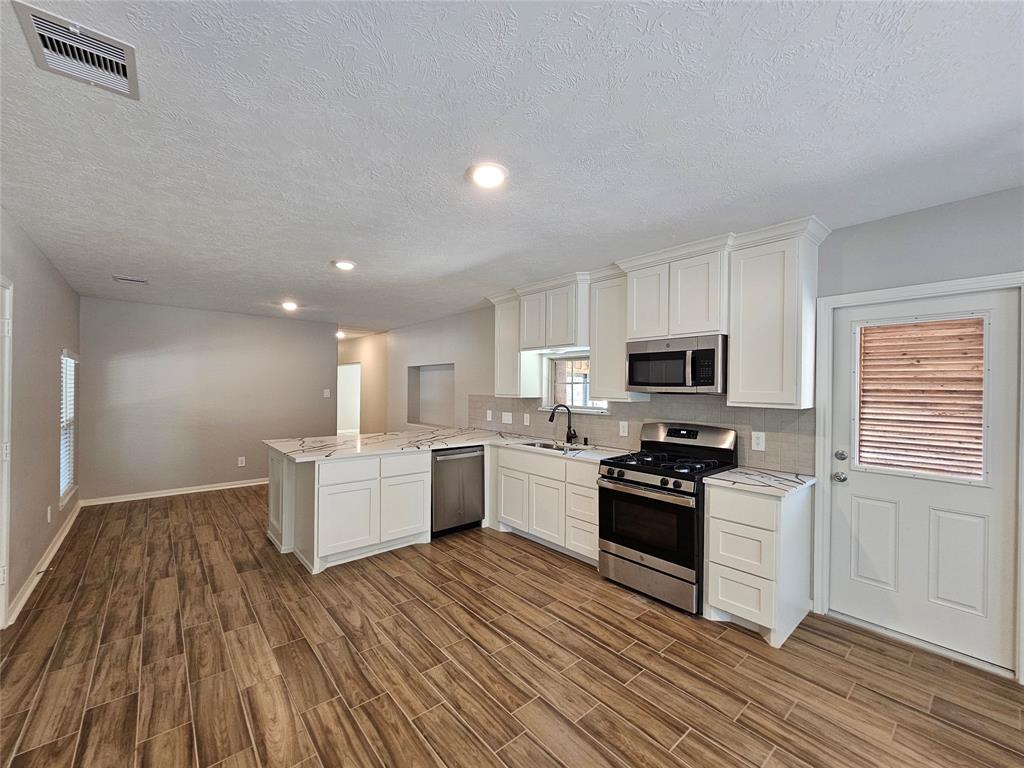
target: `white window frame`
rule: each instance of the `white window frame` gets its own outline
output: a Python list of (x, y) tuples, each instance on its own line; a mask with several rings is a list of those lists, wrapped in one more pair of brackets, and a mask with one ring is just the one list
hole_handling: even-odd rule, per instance
[(64, 412), (65, 393), (64, 384), (64, 359), (71, 359), (74, 364), (74, 378), (73, 411), (71, 419), (71, 474), (70, 483), (66, 489), (59, 488), (60, 494), (59, 509), (63, 510), (71, 498), (76, 494), (78, 489), (77, 478), (78, 406), (77, 390), (78, 386), (78, 371), (79, 359), (78, 354), (64, 348), (60, 353), (59, 374), (60, 396), (58, 469), (59, 481), (62, 481), (61, 472), (63, 465), (64, 429), (65, 431)]
[[(551, 374), (553, 361), (572, 359), (589, 359), (589, 349), (578, 349), (570, 351), (554, 353), (547, 353), (542, 356), (542, 404), (538, 411), (551, 411), (555, 404), (553, 394), (554, 381)], [(610, 413), (605, 399), (606, 405), (593, 407), (589, 406), (579, 406), (569, 405), (573, 413), (581, 413), (606, 415)]]

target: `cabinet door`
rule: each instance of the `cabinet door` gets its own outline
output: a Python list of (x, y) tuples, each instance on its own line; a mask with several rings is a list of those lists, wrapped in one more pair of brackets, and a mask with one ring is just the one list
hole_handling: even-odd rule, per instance
[(797, 238), (734, 250), (731, 256), (731, 309), (728, 360), (728, 404), (797, 407), (801, 336), (802, 331), (799, 325), (801, 280), (799, 269), (799, 243)]
[(512, 300), (495, 304), (495, 396), (519, 397), (520, 366), (520, 330), (519, 323), (520, 305), (518, 301)]
[(565, 483), (530, 475), (529, 480), (529, 533), (564, 547), (565, 539)]
[(529, 529), (528, 503), (529, 493), (529, 476), (521, 472), (500, 467), (498, 478), (499, 518), (501, 522), (512, 527), (525, 531)]
[(596, 524), (587, 523), (573, 518), (566, 519), (565, 546), (570, 551), (575, 552), (595, 561), (599, 558), (598, 528)]
[(722, 251), (676, 261), (670, 264), (670, 311), (669, 334), (674, 335), (694, 335), (702, 333), (726, 333), (723, 314)]
[(317, 557), (323, 556), (380, 543), (380, 480), (360, 481), (319, 488), (318, 497), (318, 522)]
[(570, 285), (564, 287), (553, 289), (546, 292), (546, 343), (548, 347), (561, 346), (571, 346), (576, 344), (576, 285)]
[(520, 304), (520, 349), (537, 349), (546, 347), (546, 294), (542, 292), (521, 297)]
[(627, 276), (627, 340), (664, 337), (668, 335), (669, 319), (669, 264), (655, 266), (629, 272)]
[(626, 278), (622, 277), (590, 284), (590, 398), (595, 399), (622, 400), (628, 398), (625, 390), (626, 376)]
[(405, 476), (382, 478), (381, 482), (380, 511), (380, 541), (384, 542), (426, 531), (430, 528), (431, 490), (431, 474), (427, 472)]

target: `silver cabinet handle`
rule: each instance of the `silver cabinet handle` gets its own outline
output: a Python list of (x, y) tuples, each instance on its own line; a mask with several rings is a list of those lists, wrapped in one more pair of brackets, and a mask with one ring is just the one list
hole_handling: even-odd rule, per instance
[(837, 472), (832, 475), (832, 480), (838, 483), (845, 483), (848, 479), (847, 473), (841, 472)]

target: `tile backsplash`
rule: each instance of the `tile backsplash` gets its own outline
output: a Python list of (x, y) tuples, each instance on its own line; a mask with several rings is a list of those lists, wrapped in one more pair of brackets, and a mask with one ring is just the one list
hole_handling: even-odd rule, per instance
[[(591, 444), (626, 449), (638, 449), (641, 424), (648, 421), (667, 421), (700, 423), (736, 429), (738, 433), (739, 464), (747, 466), (808, 474), (814, 473), (815, 427), (814, 409), (804, 410), (764, 409), (727, 406), (725, 395), (652, 395), (650, 402), (609, 403), (609, 415), (574, 413), (573, 424), (581, 441), (586, 436)], [(469, 427), (500, 430), (546, 438), (565, 439), (566, 413), (559, 411), (553, 424), (548, 422), (548, 412), (540, 410), (540, 398), (499, 398), (488, 395), (469, 395)], [(750, 451), (751, 431), (765, 431), (765, 451)], [(628, 437), (619, 436), (619, 421), (628, 421)], [(513, 424), (502, 424), (502, 412), (512, 412)], [(530, 416), (530, 426), (523, 425), (524, 413)], [(486, 419), (486, 410), (492, 410), (492, 421)]]

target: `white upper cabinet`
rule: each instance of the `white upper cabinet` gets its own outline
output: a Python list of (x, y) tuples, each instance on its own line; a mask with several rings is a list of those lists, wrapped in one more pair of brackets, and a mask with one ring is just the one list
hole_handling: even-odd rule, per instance
[(728, 283), (722, 275), (728, 271), (726, 254), (724, 250), (671, 262), (669, 277), (670, 293), (668, 334), (672, 336), (725, 333), (728, 326)]
[(634, 340), (727, 333), (729, 316), (728, 250), (734, 236), (730, 234), (615, 262), (627, 275), (627, 315), (626, 340)]
[(574, 273), (567, 276), (517, 289), (520, 296), (520, 350), (546, 349), (564, 347), (587, 347), (588, 340), (589, 275), (585, 273)]
[(495, 309), (494, 319), (495, 325), (495, 395), (499, 397), (540, 397), (541, 382), (539, 354), (520, 351), (520, 297), (513, 292), (499, 297), (492, 297)]
[(567, 346), (576, 344), (576, 319), (575, 315), (576, 293), (576, 285), (570, 285), (545, 291), (546, 303), (546, 346)]
[(627, 315), (626, 336), (628, 340), (664, 337), (668, 335), (669, 319), (669, 264), (662, 264), (646, 268), (627, 272)]
[[(650, 400), (650, 395), (626, 391), (626, 329), (627, 307), (627, 279), (618, 269), (612, 268), (600, 276), (596, 272), (590, 287), (590, 398), (597, 400)], [(606, 280), (608, 273), (619, 275)]]
[(542, 292), (522, 296), (520, 302), (520, 349), (537, 349), (546, 347), (547, 315), (547, 310), (546, 294)]
[(818, 246), (830, 230), (812, 217), (737, 237), (730, 258), (730, 334), (728, 356), (727, 405), (803, 409), (814, 406), (814, 341)]

